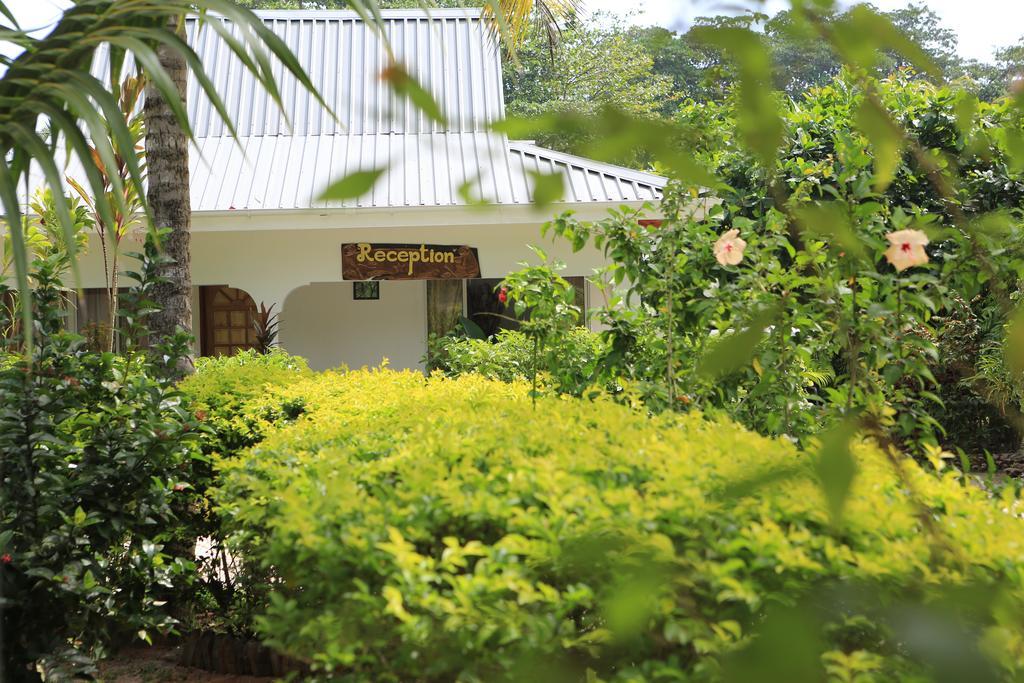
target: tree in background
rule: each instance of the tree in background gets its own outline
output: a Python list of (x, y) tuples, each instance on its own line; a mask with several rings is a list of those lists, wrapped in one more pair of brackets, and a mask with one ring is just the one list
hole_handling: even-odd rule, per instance
[[(826, 84), (839, 73), (841, 62), (829, 45), (810, 33), (810, 29), (787, 10), (772, 16), (753, 12), (735, 17), (719, 16), (698, 18), (690, 30), (680, 34), (661, 27), (634, 28), (630, 30), (654, 58), (654, 73), (672, 76), (675, 91), (685, 98), (701, 101), (723, 99), (735, 77), (731, 68), (719, 50), (702, 44), (696, 35), (705, 27), (753, 29), (762, 32), (773, 62), (775, 86), (794, 98), (812, 87)], [(1024, 44), (998, 51), (994, 65), (960, 57), (957, 52), (958, 44), (955, 32), (943, 25), (939, 16), (924, 5), (912, 4), (906, 8), (881, 13), (903, 34), (919, 45), (949, 80), (963, 78), (973, 82), (971, 89), (988, 102), (1003, 94), (1010, 77), (1024, 68)], [(879, 68), (882, 76), (911, 64), (897, 53), (888, 53)], [(848, 12), (830, 14), (829, 22), (840, 21)]]
[[(608, 17), (600, 16), (587, 22), (575, 20), (563, 32), (553, 50), (542, 27), (534, 26), (515, 56), (506, 60), (505, 91), (508, 113), (513, 116), (533, 117), (553, 113), (592, 115), (609, 106), (641, 117), (657, 117), (674, 99), (672, 77), (654, 72), (654, 58), (641, 42), (624, 25), (621, 19), (604, 20)], [(537, 142), (552, 149), (571, 150), (582, 142), (558, 135), (542, 137)]]
[[(190, 251), (191, 213), (189, 187), (188, 138), (169, 101), (164, 98), (160, 89), (147, 83), (143, 113), (146, 131), (145, 143), (148, 166), (147, 200), (152, 212), (154, 227), (170, 228), (162, 244), (168, 259), (160, 265), (160, 279), (153, 288), (154, 302), (159, 309), (150, 317), (150, 331), (154, 342), (159, 343), (170, 339), (180, 330), (192, 331)], [(184, 107), (188, 72), (184, 53), (165, 45), (156, 48), (160, 66), (168, 76)], [(183, 354), (178, 360), (178, 372), (182, 377), (194, 371), (192, 354)], [(184, 14), (169, 21), (168, 31), (184, 37)]]

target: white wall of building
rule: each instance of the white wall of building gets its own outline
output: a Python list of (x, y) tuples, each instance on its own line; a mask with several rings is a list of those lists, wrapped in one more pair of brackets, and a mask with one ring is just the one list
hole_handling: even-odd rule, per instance
[[(423, 281), (382, 281), (380, 301), (353, 301), (351, 284), (341, 278), (341, 244), (348, 242), (409, 243), (474, 246), (477, 250), (483, 277), (498, 278), (520, 267), (519, 263), (540, 261), (527, 245), (540, 245), (550, 257), (567, 263), (564, 276), (587, 276), (606, 263), (602, 254), (591, 247), (574, 254), (566, 240), (541, 237), (540, 226), (556, 212), (553, 208), (541, 214), (530, 207), (508, 207), (483, 213), (465, 208), (429, 209), (411, 208), (400, 210), (353, 210), (331, 213), (301, 212), (226, 212), (195, 215), (192, 239), (192, 273), (194, 285), (224, 285), (244, 289), (258, 303), (275, 304), (281, 316), (280, 342), (288, 351), (307, 357), (315, 368), (376, 365), (386, 356), (395, 368), (420, 368), (426, 342), (426, 287)], [(99, 245), (93, 242), (82, 262), (82, 287), (103, 286)], [(606, 207), (588, 205), (576, 208), (583, 218), (603, 218)], [(589, 286), (587, 295), (592, 306), (598, 303), (600, 296)], [(138, 244), (129, 244), (126, 251), (138, 250)]]
[(293, 290), (285, 300), (279, 341), (289, 352), (305, 357), (314, 370), (330, 369), (343, 363), (352, 368), (379, 366), (385, 357), (393, 368), (421, 368), (426, 346), (426, 284), (422, 281), (386, 281), (380, 283), (380, 300), (353, 300), (351, 282), (314, 283)]

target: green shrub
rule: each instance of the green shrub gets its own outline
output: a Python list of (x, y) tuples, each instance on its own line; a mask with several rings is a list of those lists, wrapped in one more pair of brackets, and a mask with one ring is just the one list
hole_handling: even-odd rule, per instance
[(301, 401), (273, 406), (261, 404), (258, 411), (254, 406), (264, 394), (267, 387), (291, 383), (309, 375), (310, 371), (304, 359), (277, 349), (266, 355), (249, 350), (232, 356), (197, 358), (196, 372), (181, 383), (180, 388), (191, 400), (191, 408), (212, 431), (212, 438), (207, 438), (203, 451), (210, 455), (232, 455), (261, 441), (265, 431), (283, 419), (293, 419), (304, 411)]
[(195, 465), (191, 482), (194, 495), (179, 530), (183, 543), (201, 543), (194, 604), (196, 623), (187, 625), (224, 630), (243, 635), (250, 634), (254, 608), (261, 605), (265, 597), (267, 573), (245, 558), (227, 552), (221, 530), (221, 520), (211, 507), (208, 492), (216, 482), (215, 462), (232, 458), (245, 449), (259, 443), (269, 431), (298, 417), (305, 412), (305, 399), (299, 395), (276, 400), (275, 390), (313, 376), (304, 359), (276, 349), (266, 354), (247, 350), (234, 356), (199, 358), (196, 362), (196, 372), (181, 382), (178, 387), (188, 399), (188, 406), (204, 426), (201, 447), (206, 459)]
[[(185, 584), (191, 576), (191, 556), (176, 552), (173, 540), (178, 511), (187, 499), (193, 458), (198, 456), (198, 424), (184, 407), (169, 372), (188, 344), (182, 334), (149, 354), (136, 350), (123, 355), (89, 352), (82, 337), (64, 332), (63, 291), (58, 277), (59, 258), (38, 259), (32, 272), (34, 333), (30, 358), (4, 354), (0, 367), (0, 551), (3, 681), (38, 681), (41, 667), (49, 680), (70, 680), (95, 671), (91, 661), (110, 645), (168, 630), (175, 623), (162, 607), (172, 587)], [(142, 300), (143, 284), (124, 298), (138, 310), (152, 307)], [(6, 287), (0, 286), (0, 298), (10, 294)], [(134, 321), (143, 319), (126, 311)]]
[[(955, 88), (936, 85), (905, 70), (879, 81), (854, 68), (794, 99), (774, 99), (757, 83), (767, 109), (751, 119), (742, 87), (722, 103), (685, 103), (679, 116), (704, 143), (696, 145), (721, 182), (668, 183), (658, 206), (658, 224), (643, 221), (644, 211), (619, 206), (598, 222), (579, 221), (567, 212), (544, 227), (579, 250), (587, 246), (601, 250), (610, 262), (593, 284), (606, 287), (603, 308), (594, 311), (614, 346), (631, 339), (639, 317), (660, 342), (664, 353), (645, 367), (625, 372), (666, 387), (662, 394), (644, 389), (647, 408), (718, 411), (762, 434), (806, 440), (855, 413), (876, 436), (920, 455), (929, 447), (968, 435), (962, 446), (1016, 452), (1021, 439), (997, 419), (1021, 412), (1023, 394), (1006, 372), (989, 361), (1002, 358), (1006, 323), (1019, 303), (1024, 264), (1024, 166), (1014, 160), (1024, 127), (1013, 100), (979, 103)], [(973, 317), (985, 323), (966, 347), (943, 332), (947, 324)], [(770, 154), (751, 145), (747, 126), (757, 119), (773, 130)], [(865, 109), (873, 111), (897, 140), (888, 159), (875, 125), (866, 125)], [(891, 245), (909, 238), (920, 243), (912, 266)], [(984, 439), (970, 438), (972, 430), (987, 425)]]
[[(502, 330), (492, 339), (477, 339), (460, 336), (449, 336), (435, 339), (431, 351), (431, 367), (453, 377), (469, 373), (477, 373), (487, 378), (510, 382), (516, 380), (530, 380), (535, 371), (544, 374), (544, 364), (535, 355), (534, 342), (524, 332), (513, 330)], [(581, 327), (576, 327), (560, 337), (555, 348), (548, 350), (556, 357), (561, 369), (560, 374), (570, 379), (560, 382), (551, 377), (541, 378), (547, 383), (551, 383), (556, 391), (578, 395), (592, 384), (596, 369), (608, 351), (607, 345), (600, 335)]]
[[(858, 469), (841, 521), (832, 518), (817, 479), (817, 460), (784, 441), (765, 439), (730, 423), (668, 413), (653, 419), (606, 400), (541, 397), (533, 408), (526, 383), (366, 370), (344, 374), (325, 373), (274, 389), (273, 402), (304, 396), (308, 413), (241, 457), (225, 461), (219, 499), (240, 551), (273, 569), (272, 595), (257, 628), (269, 644), (330, 673), (331, 681), (517, 681), (826, 680), (825, 667), (836, 680), (925, 680), (936, 659), (920, 652), (914, 629), (923, 622), (945, 638), (935, 652), (975, 667), (970, 680), (992, 680), (978, 651), (996, 654), (1007, 676), (1022, 672), (1024, 637), (1018, 618), (1024, 586), (1024, 507), (1009, 488), (998, 502), (954, 471), (926, 472), (909, 460), (893, 459), (865, 443), (853, 446)], [(968, 585), (997, 591), (1000, 603), (944, 620), (939, 605), (949, 588)], [(820, 640), (822, 647), (809, 653), (812, 678), (743, 674), (745, 665), (758, 670), (758, 645), (791, 666)], [(781, 623), (789, 631), (762, 630)]]

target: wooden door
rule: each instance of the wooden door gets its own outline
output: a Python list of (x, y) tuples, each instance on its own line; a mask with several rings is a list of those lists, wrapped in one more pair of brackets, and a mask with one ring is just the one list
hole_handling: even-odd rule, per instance
[(428, 335), (432, 334), (441, 337), (456, 329), (463, 314), (463, 280), (428, 280), (426, 284), (427, 288), (427, 319)]
[(254, 303), (251, 297), (243, 290), (225, 286), (201, 286), (202, 326), (201, 354), (205, 356), (233, 355), (242, 350), (254, 348), (256, 340), (253, 324)]

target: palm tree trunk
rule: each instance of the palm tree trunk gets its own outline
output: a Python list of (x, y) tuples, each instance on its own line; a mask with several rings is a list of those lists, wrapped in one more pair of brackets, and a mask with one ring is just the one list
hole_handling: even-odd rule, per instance
[[(157, 228), (168, 227), (171, 231), (165, 236), (162, 246), (171, 262), (160, 268), (160, 274), (167, 280), (154, 287), (154, 302), (162, 309), (149, 317), (150, 344), (157, 344), (169, 339), (180, 329), (191, 332), (192, 320), (191, 301), (190, 242), (191, 213), (189, 193), (188, 142), (171, 109), (152, 83), (152, 79), (147, 79), (144, 108), (148, 181), (147, 198)], [(184, 104), (188, 66), (181, 54), (162, 45), (157, 49), (160, 62), (175, 84)], [(189, 355), (179, 360), (178, 371), (182, 377), (193, 372), (193, 358)], [(174, 27), (182, 35), (183, 22), (179, 18)]]

